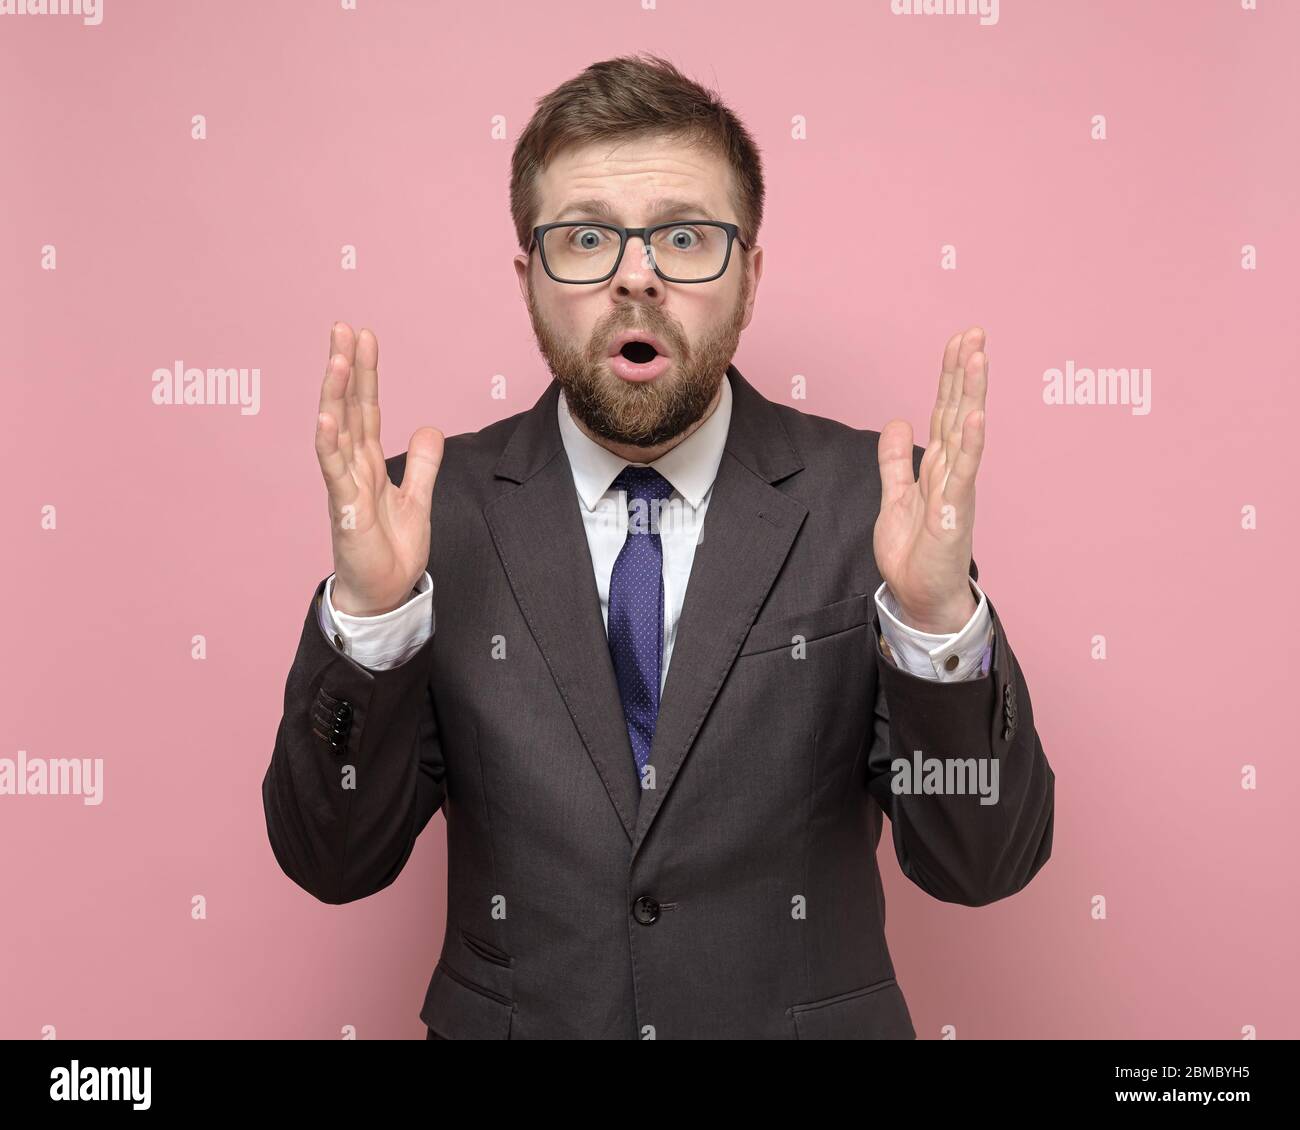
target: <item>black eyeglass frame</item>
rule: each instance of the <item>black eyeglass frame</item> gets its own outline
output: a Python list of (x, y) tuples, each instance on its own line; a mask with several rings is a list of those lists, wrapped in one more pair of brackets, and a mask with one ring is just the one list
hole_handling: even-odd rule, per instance
[[(733, 243), (738, 242), (746, 251), (751, 248), (740, 236), (737, 224), (723, 221), (682, 219), (641, 228), (625, 228), (598, 221), (558, 221), (538, 226), (533, 229), (527, 254), (536, 246), (544, 269), (551, 280), (570, 285), (595, 285), (607, 281), (617, 273), (630, 237), (641, 238), (650, 255), (653, 270), (662, 280), (675, 283), (701, 283), (713, 281), (724, 275), (728, 267)], [(575, 226), (598, 228), (619, 233), (620, 247), (612, 269), (599, 279), (578, 281), (560, 278), (550, 268), (545, 255), (543, 239), (546, 232), (554, 228)], [(651, 236), (655, 231), (690, 225), (719, 227), (725, 230), (728, 240), (722, 266), (714, 275), (696, 279), (679, 279), (665, 274), (655, 260), (650, 242)]]

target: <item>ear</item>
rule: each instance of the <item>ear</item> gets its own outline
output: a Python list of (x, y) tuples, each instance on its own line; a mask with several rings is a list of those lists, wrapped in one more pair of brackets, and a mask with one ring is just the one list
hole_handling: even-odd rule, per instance
[(530, 281), (529, 276), (530, 256), (520, 253), (515, 256), (513, 260), (517, 276), (517, 280), (521, 295), (527, 305)]
[(745, 308), (741, 329), (747, 328), (752, 318), (758, 286), (762, 273), (763, 251), (761, 245), (755, 245), (745, 253), (747, 261), (747, 270)]

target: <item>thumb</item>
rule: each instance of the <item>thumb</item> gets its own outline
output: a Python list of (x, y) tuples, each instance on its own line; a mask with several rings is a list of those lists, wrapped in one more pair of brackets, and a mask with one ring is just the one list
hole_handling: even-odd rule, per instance
[(882, 507), (897, 499), (917, 483), (913, 468), (913, 432), (910, 423), (903, 419), (895, 419), (886, 424), (880, 435), (878, 446), (879, 469), (882, 488)]
[(431, 506), (431, 497), (444, 450), (444, 434), (435, 428), (422, 426), (413, 433), (408, 449), (403, 479), (400, 489), (414, 501), (421, 503), (426, 510)]

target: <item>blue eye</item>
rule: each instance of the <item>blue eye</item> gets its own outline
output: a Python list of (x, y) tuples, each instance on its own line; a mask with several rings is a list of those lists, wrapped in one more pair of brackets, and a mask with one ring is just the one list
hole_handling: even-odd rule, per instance
[(653, 240), (658, 249), (662, 252), (670, 252), (676, 254), (699, 252), (709, 241), (709, 235), (697, 226), (684, 224), (659, 229), (654, 233)]
[(604, 242), (608, 234), (601, 229), (591, 228), (574, 228), (570, 234), (570, 242), (575, 243), (580, 250), (595, 250)]

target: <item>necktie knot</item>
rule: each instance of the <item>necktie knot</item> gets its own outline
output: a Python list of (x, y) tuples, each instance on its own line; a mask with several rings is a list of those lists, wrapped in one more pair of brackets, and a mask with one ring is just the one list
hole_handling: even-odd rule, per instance
[(659, 534), (662, 504), (670, 498), (673, 488), (666, 478), (652, 467), (644, 466), (639, 467), (628, 464), (614, 480), (613, 487), (626, 492), (629, 518), (629, 534)]
[(652, 467), (646, 466), (634, 466), (630, 464), (622, 469), (614, 481), (613, 488), (627, 491), (629, 498), (636, 498), (645, 501), (653, 499), (668, 499), (671, 495), (673, 488), (664, 476)]

